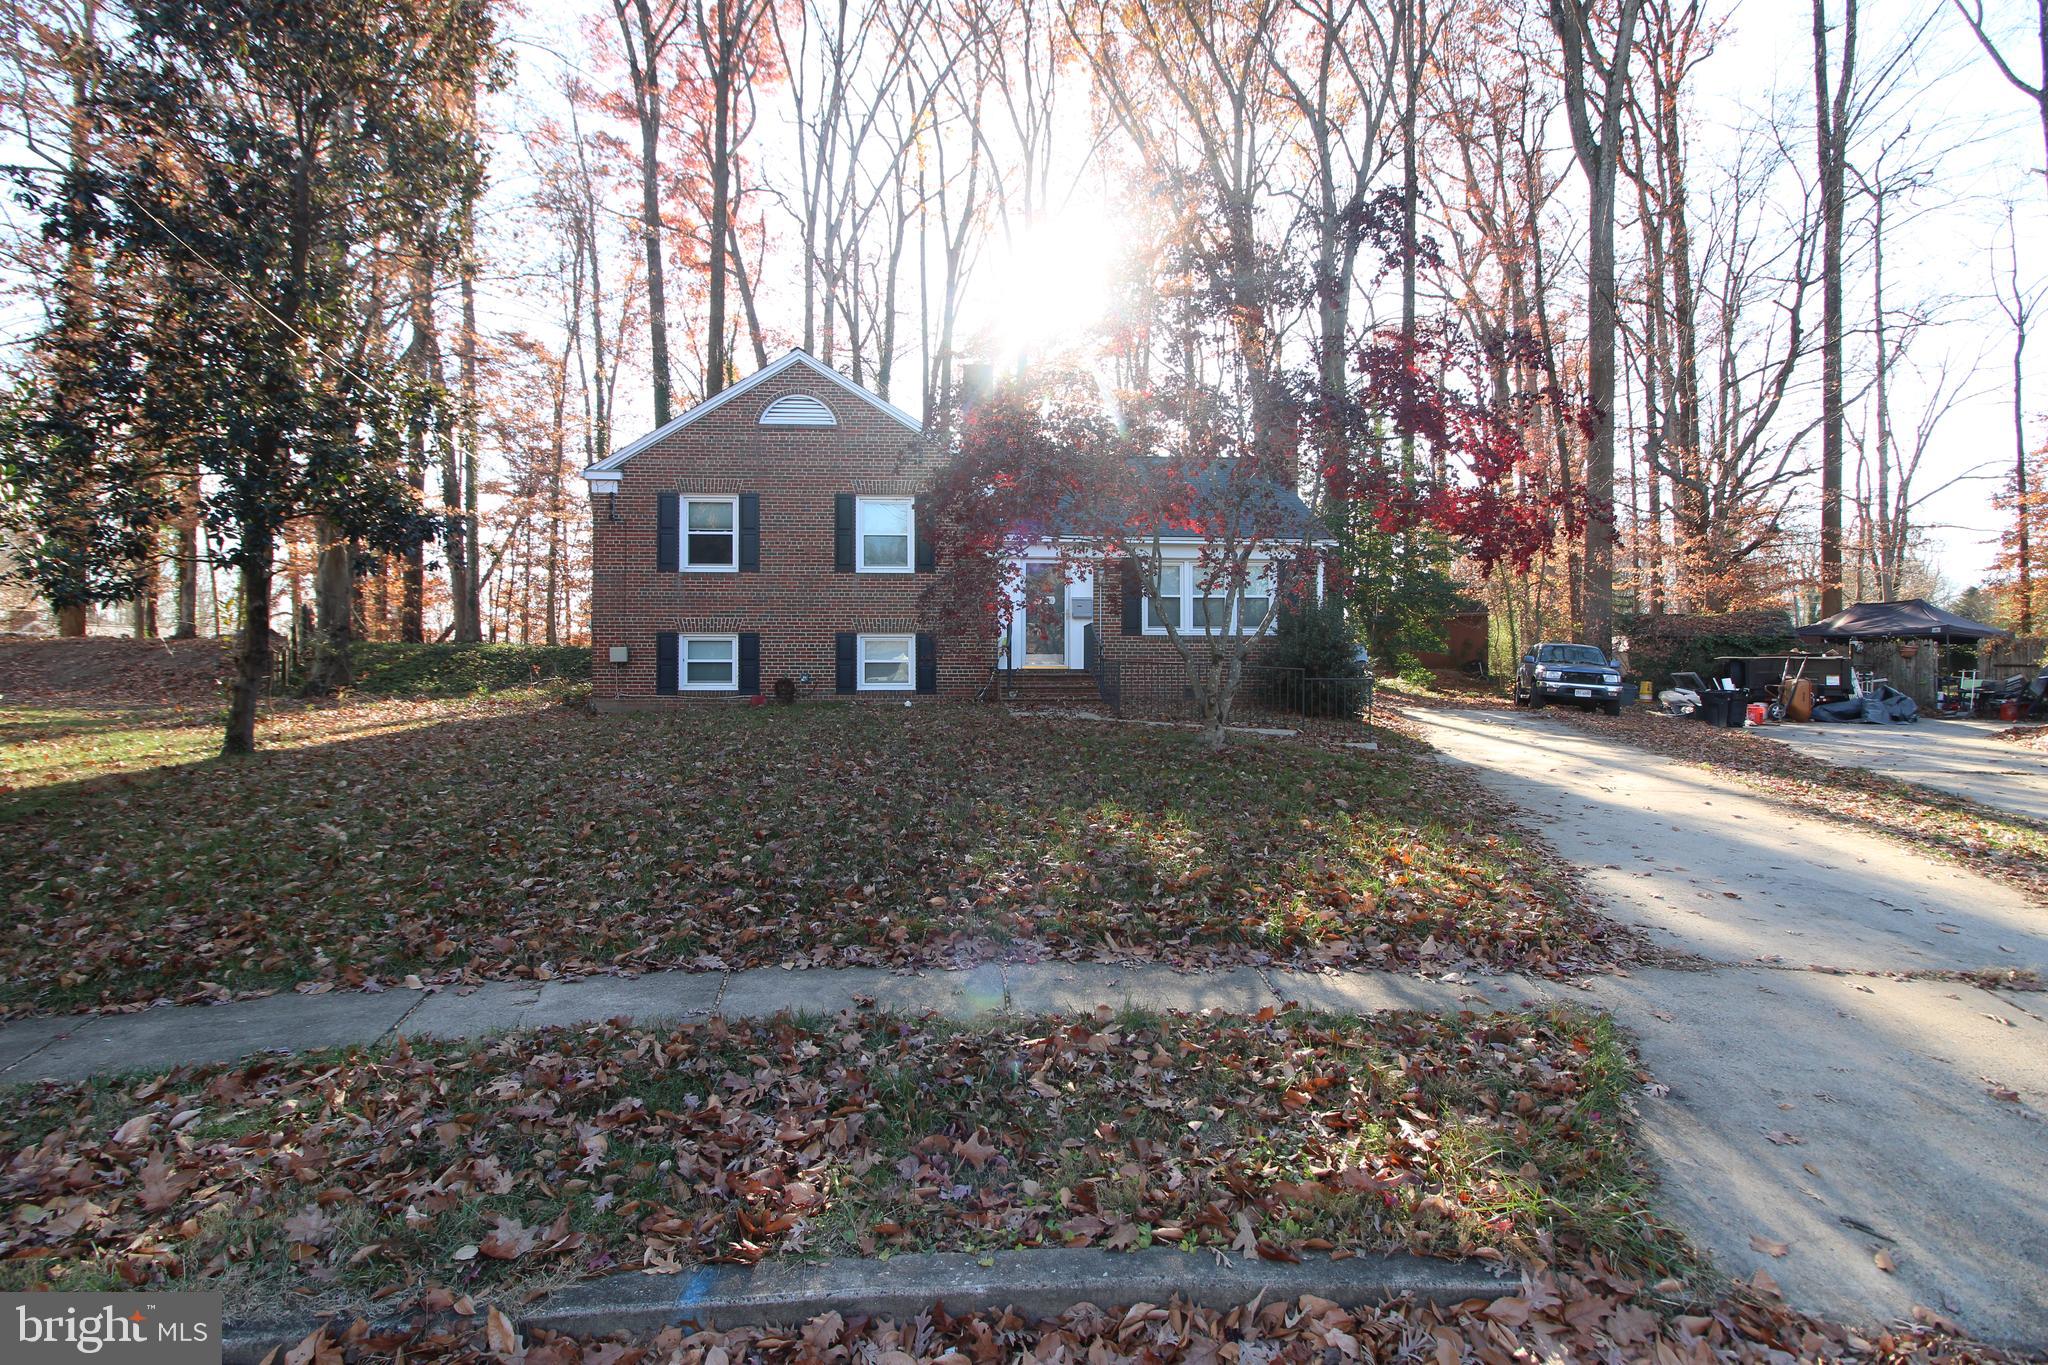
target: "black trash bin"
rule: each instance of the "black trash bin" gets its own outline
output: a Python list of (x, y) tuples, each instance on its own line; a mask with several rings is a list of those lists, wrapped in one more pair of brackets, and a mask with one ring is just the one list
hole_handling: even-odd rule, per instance
[(1741, 728), (1746, 722), (1746, 699), (1743, 693), (1709, 689), (1700, 693), (1701, 703), (1699, 714), (1709, 727)]

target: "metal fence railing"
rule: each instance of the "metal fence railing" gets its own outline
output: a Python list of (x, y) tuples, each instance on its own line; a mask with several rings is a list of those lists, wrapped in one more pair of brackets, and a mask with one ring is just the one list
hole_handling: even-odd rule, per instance
[[(1303, 669), (1261, 664), (1247, 664), (1232, 700), (1232, 718), (1264, 717), (1278, 720), (1308, 718), (1363, 720), (1369, 718), (1373, 700), (1372, 677), (1310, 677)], [(1102, 668), (1113, 671), (1113, 679), (1100, 673), (1105, 701), (1112, 702), (1120, 714), (1126, 712), (1181, 719), (1198, 719), (1200, 709), (1186, 668), (1177, 661), (1129, 660), (1104, 662)]]

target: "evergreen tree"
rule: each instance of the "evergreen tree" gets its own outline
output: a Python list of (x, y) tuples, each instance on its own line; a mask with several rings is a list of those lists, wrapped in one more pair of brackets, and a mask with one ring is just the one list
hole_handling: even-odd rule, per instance
[[(176, 433), (204, 473), (202, 514), (239, 576), (244, 610), (224, 749), (253, 750), (256, 703), (271, 674), (272, 563), (286, 525), (313, 518), (325, 549), (350, 569), (367, 553), (403, 553), (437, 531), (400, 474), (403, 378), (357, 344), (356, 284), (380, 242), (416, 219), (418, 203), (456, 193), (477, 152), (444, 92), (467, 87), (495, 64), (487, 6), (473, 0), (136, 0), (121, 48), (108, 58), (101, 114), (121, 148), (106, 196), (111, 248), (147, 272), (161, 293), (152, 317), (126, 309), (124, 343), (147, 369), (178, 372), (178, 382), (153, 386), (164, 402), (150, 416), (155, 429)], [(326, 650), (347, 649), (345, 611), (339, 640), (322, 640)]]

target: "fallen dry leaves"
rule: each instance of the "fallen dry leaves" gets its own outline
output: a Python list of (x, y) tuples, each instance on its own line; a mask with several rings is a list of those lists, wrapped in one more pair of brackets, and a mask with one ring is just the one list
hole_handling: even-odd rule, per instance
[(1606, 959), (1612, 927), (1574, 908), (1556, 871), (1464, 774), (1394, 749), (1372, 754), (1304, 742), (1238, 744), (1216, 757), (1180, 731), (1016, 718), (979, 706), (733, 708), (597, 717), (531, 696), (303, 709), (276, 719), (277, 748), (248, 760), (203, 762), (46, 788), (0, 819), (15, 856), (0, 871), (0, 901), (13, 928), (0, 941), (0, 1008), (16, 1013), (213, 999), (294, 984), (336, 989), (401, 983), (763, 965), (946, 966), (1000, 957), (1454, 967), (1565, 971)]
[(1869, 1335), (1789, 1310), (1765, 1276), (1705, 1305), (1672, 1304), (1611, 1271), (1536, 1276), (1515, 1293), (1441, 1306), (1409, 1300), (1349, 1309), (1315, 1296), (1217, 1311), (1183, 1304), (1079, 1305), (1053, 1319), (1035, 1320), (1013, 1311), (952, 1315), (937, 1306), (909, 1321), (829, 1313), (798, 1326), (711, 1331), (680, 1325), (641, 1337), (579, 1338), (538, 1330), (523, 1333), (498, 1311), (380, 1331), (360, 1322), (315, 1333), (294, 1365), (331, 1365), (396, 1357), (436, 1365), (711, 1365), (860, 1362), (870, 1365), (993, 1365), (1006, 1360), (1072, 1365), (1338, 1365), (1385, 1360), (1433, 1361), (1441, 1365), (1577, 1360), (1654, 1362), (1658, 1365), (1708, 1365), (1712, 1362), (1998, 1362), (2017, 1358), (1968, 1340), (1938, 1314)]
[(783, 1019), (651, 1029), (612, 1025), (506, 1036), (484, 1045), (419, 1045), (261, 1060), (98, 1086), (47, 1084), (13, 1094), (0, 1176), (0, 1282), (59, 1286), (82, 1271), (135, 1284), (209, 1284), (247, 1305), (300, 1295), (406, 1300), (609, 1273), (798, 1254), (1063, 1246), (1211, 1248), (1274, 1260), (1388, 1248), (1534, 1262), (1597, 1251), (1659, 1276), (1687, 1269), (1684, 1249), (1650, 1220), (1625, 1121), (1638, 1076), (1605, 1019), (1573, 1013), (1333, 1018), (1267, 1010), (1254, 1017), (1103, 1015), (967, 1026), (855, 1010), (816, 1024)]

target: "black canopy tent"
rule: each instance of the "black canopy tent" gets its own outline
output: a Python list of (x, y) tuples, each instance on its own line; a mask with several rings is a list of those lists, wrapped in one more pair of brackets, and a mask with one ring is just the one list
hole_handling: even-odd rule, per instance
[[(1802, 641), (1815, 641), (1926, 640), (1938, 642), (1944, 652), (1951, 642), (2011, 638), (2010, 631), (1953, 614), (1918, 598), (1900, 601), (1857, 603), (1828, 618), (1794, 630), (1794, 636)], [(1915, 704), (1906, 694), (1886, 685), (1883, 697), (1909, 709)], [(1940, 686), (1940, 660), (1935, 658), (1933, 676), (1937, 701)], [(1823, 715), (1828, 708), (1816, 708), (1815, 719), (1852, 719), (1845, 715)], [(1913, 719), (1912, 714), (1899, 715), (1894, 710), (1891, 719)], [(1870, 720), (1867, 702), (1863, 719)]]
[(1926, 639), (1979, 641), (1989, 638), (2012, 639), (2011, 631), (1956, 615), (1917, 598), (1902, 601), (1857, 603), (1830, 617), (1794, 630), (1794, 636), (1801, 640), (1826, 642), (1866, 639)]

